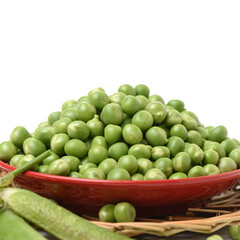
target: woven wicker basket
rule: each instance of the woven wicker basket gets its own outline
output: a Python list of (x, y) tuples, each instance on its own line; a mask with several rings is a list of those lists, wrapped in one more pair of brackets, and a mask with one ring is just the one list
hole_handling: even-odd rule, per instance
[[(98, 218), (96, 218), (89, 216), (82, 216), (95, 224), (121, 234), (131, 237), (136, 236), (142, 234), (149, 234), (159, 236), (170, 236), (182, 232), (187, 231), (203, 233), (209, 234), (214, 232), (226, 226), (233, 224), (240, 224), (240, 186), (238, 183), (230, 189), (223, 193), (208, 200), (202, 204), (201, 208), (189, 208), (185, 214), (179, 215), (175, 215), (162, 218), (155, 219), (145, 218), (137, 218), (135, 222), (117, 223), (112, 223), (100, 222)], [(0, 170), (0, 177), (6, 173)], [(17, 186), (13, 183), (13, 187)]]

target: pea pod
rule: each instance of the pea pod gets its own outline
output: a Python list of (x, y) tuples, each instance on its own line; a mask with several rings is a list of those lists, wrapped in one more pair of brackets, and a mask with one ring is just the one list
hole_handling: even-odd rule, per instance
[[(4, 208), (0, 210), (0, 232), (1, 240), (16, 240), (14, 239), (23, 240), (46, 240), (46, 238), (44, 237), (39, 233), (25, 221), (11, 210), (6, 208)], [(11, 225), (14, 224), (14, 227)]]
[(0, 191), (0, 197), (14, 212), (40, 227), (46, 231), (60, 239), (65, 240), (109, 240), (126, 240), (131, 238), (112, 232), (111, 231), (100, 227), (86, 220), (62, 207), (50, 200), (30, 191), (24, 189), (12, 188), (2, 188)]

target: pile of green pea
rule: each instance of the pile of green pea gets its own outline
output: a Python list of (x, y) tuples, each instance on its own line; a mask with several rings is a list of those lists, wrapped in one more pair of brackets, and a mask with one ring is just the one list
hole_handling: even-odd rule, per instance
[(21, 166), (46, 150), (51, 148), (52, 154), (40, 164), (35, 166), (30, 170), (48, 174), (91, 179), (126, 180), (151, 180), (174, 179), (212, 175), (232, 171), (240, 168), (240, 144), (237, 139), (229, 138), (226, 126), (204, 126), (199, 120), (195, 113), (186, 109), (183, 101), (175, 99), (171, 100), (166, 103), (160, 95), (151, 95), (148, 86), (141, 84), (133, 87), (127, 83), (119, 87), (116, 93), (109, 95), (101, 88), (97, 88), (90, 91), (87, 96), (84, 96), (77, 100), (68, 100), (63, 103), (61, 111), (51, 112), (46, 122), (41, 122), (35, 131), (30, 134), (25, 127), (19, 126), (12, 130), (9, 141), (5, 141), (0, 144), (0, 159), (15, 167)]

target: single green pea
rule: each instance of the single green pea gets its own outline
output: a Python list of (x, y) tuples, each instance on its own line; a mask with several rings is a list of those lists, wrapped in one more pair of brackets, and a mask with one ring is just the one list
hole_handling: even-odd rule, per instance
[(170, 136), (177, 136), (183, 139), (183, 141), (187, 140), (188, 136), (188, 132), (185, 126), (179, 123), (180, 124), (176, 124), (171, 127), (170, 132)]
[(116, 222), (115, 216), (114, 215), (114, 211), (115, 205), (113, 204), (107, 204), (103, 206), (99, 211), (98, 215), (101, 222)]
[(191, 159), (188, 153), (184, 152), (180, 152), (175, 155), (175, 156), (172, 160), (173, 165), (173, 169), (178, 172), (187, 172), (191, 167)]
[(24, 141), (31, 136), (30, 134), (25, 127), (21, 126), (18, 126), (14, 128), (10, 135), (10, 141), (17, 147), (21, 149)]
[(119, 158), (124, 155), (127, 155), (128, 153), (129, 148), (128, 147), (126, 143), (122, 142), (118, 142), (113, 144), (109, 147), (108, 151), (109, 157), (115, 159), (117, 162)]
[(141, 107), (140, 106), (140, 110), (144, 110), (149, 102), (148, 98), (144, 97), (146, 96), (141, 95), (137, 95), (136, 97), (140, 103)]
[(181, 112), (185, 110), (185, 106), (183, 101), (175, 99), (169, 101), (167, 101), (169, 102), (165, 105), (173, 107), (175, 109), (180, 112)]
[(188, 177), (195, 177), (206, 176), (206, 174), (204, 168), (201, 166), (195, 166), (191, 168), (188, 172)]
[(78, 171), (79, 167), (80, 163), (81, 164), (80, 160), (76, 157), (75, 156), (71, 156), (65, 155), (67, 156), (63, 156), (61, 159), (66, 161), (69, 165), (70, 167), (70, 171)]
[(93, 163), (91, 163), (87, 162), (89, 163), (85, 163), (81, 165), (80, 164), (80, 168), (79, 172), (81, 175), (85, 175), (83, 174), (85, 173), (87, 169), (92, 168), (97, 168), (97, 165)]
[(183, 116), (182, 114), (182, 123), (186, 128), (189, 132), (189, 130), (193, 130), (197, 129), (198, 123), (197, 125), (197, 121), (193, 118), (189, 116)]
[(207, 176), (212, 175), (219, 174), (220, 172), (219, 168), (215, 165), (213, 164), (207, 164), (203, 166), (203, 168)]
[(175, 125), (176, 124), (180, 124), (182, 121), (182, 117), (181, 115), (177, 110), (173, 109), (168, 111), (167, 110), (166, 116), (163, 122), (166, 126), (170, 128), (171, 127)]
[(222, 240), (224, 239), (220, 236), (215, 234), (213, 235), (212, 235), (205, 240)]
[(109, 172), (117, 166), (117, 161), (112, 158), (107, 158), (103, 160), (98, 166), (98, 168), (102, 170), (105, 174), (106, 175), (108, 175)]
[(232, 138), (233, 142), (234, 140), (239, 147), (240, 145), (240, 141), (238, 139), (234, 138)]
[(149, 96), (150, 91), (149, 87), (144, 84), (139, 84), (135, 86), (136, 95), (142, 95), (146, 97), (147, 99)]
[(138, 162), (137, 158), (132, 155), (125, 155), (121, 157), (120, 157), (118, 161), (118, 165), (116, 165), (120, 168), (126, 169), (129, 173), (131, 175), (135, 173), (138, 168)]
[(85, 171), (83, 176), (85, 177), (83, 178), (94, 179), (105, 179), (106, 177), (104, 173), (101, 169), (97, 168), (90, 168)]
[(143, 134), (140, 128), (137, 126), (133, 124), (128, 124), (126, 125), (125, 125), (122, 131), (122, 135), (125, 142), (131, 145), (137, 144), (140, 143), (143, 137)]
[(90, 137), (93, 138), (97, 136), (103, 136), (104, 134), (104, 127), (103, 123), (99, 120), (99, 116), (97, 115), (95, 115), (94, 118), (86, 122), (88, 123), (86, 124), (90, 132)]
[(55, 134), (52, 138), (50, 144), (51, 148), (53, 152), (59, 155), (61, 155), (65, 153), (64, 148), (65, 145), (69, 140), (70, 139), (68, 135), (64, 133), (57, 133), (59, 134)]
[(146, 138), (150, 145), (155, 146), (161, 146), (166, 144), (168, 140), (167, 141), (167, 137), (165, 131), (160, 128), (161, 127), (154, 126), (150, 128), (149, 128), (146, 133)]
[(121, 104), (121, 106), (124, 112), (125, 113), (129, 116), (133, 116), (135, 113), (141, 109), (141, 104), (138, 99), (135, 96), (129, 95), (127, 96), (123, 99), (123, 100)]
[(67, 155), (74, 156), (80, 159), (87, 155), (87, 151), (88, 151), (86, 144), (82, 141), (78, 139), (72, 139), (68, 141), (67, 141), (64, 146), (64, 150)]
[(136, 210), (134, 206), (131, 203), (127, 202), (118, 202), (114, 208), (114, 215), (117, 222), (134, 222), (134, 221), (136, 217)]
[(127, 84), (125, 84), (121, 85), (118, 89), (118, 92), (121, 92), (127, 95), (131, 95), (135, 96), (136, 94), (136, 92), (135, 87), (134, 89), (131, 85)]
[(154, 123), (158, 124), (162, 123), (166, 116), (166, 114), (167, 114), (165, 105), (161, 102), (155, 101), (151, 102), (151, 100), (147, 105), (145, 109), (146, 110), (151, 113), (153, 117)]
[(149, 102), (154, 102), (155, 101), (160, 102), (164, 104), (164, 100), (160, 95), (154, 94), (148, 97)]
[(237, 169), (237, 165), (235, 161), (229, 157), (222, 157), (224, 158), (220, 158), (220, 159), (217, 166), (218, 166), (219, 169), (221, 173), (223, 173), (233, 171)]
[(26, 156), (23, 154), (16, 154), (18, 155), (14, 155), (10, 160), (9, 165), (17, 168), (18, 166), (19, 161), (21, 157)]
[(12, 142), (8, 141), (3, 141), (0, 145), (0, 159), (3, 161), (8, 162), (13, 156), (17, 154), (17, 150), (15, 146)]
[(50, 146), (50, 143), (52, 138), (55, 134), (56, 132), (54, 128), (52, 127), (44, 127), (40, 128), (36, 129), (36, 130), (33, 135), (33, 137), (37, 139), (43, 143), (44, 143), (47, 148), (51, 147)]
[(97, 92), (100, 91), (105, 92), (105, 91), (102, 87), (99, 87), (95, 88), (91, 90), (88, 92), (88, 96), (94, 92), (97, 91)]
[(58, 159), (56, 160), (50, 164), (48, 170), (49, 174), (55, 175), (68, 176), (70, 172), (70, 168), (69, 164), (65, 161), (61, 159)]
[(232, 139), (230, 138), (228, 139), (223, 140), (220, 144), (223, 146), (223, 147), (225, 151), (227, 156), (229, 155), (231, 151), (238, 147), (237, 143)]
[(70, 138), (79, 139), (83, 141), (87, 139), (90, 133), (90, 131), (86, 123), (82, 121), (78, 120), (77, 120), (70, 123), (67, 128), (67, 132)]
[(88, 100), (88, 96), (83, 96), (79, 98), (77, 102), (77, 105), (82, 102), (86, 102), (90, 103), (89, 98)]
[(234, 149), (230, 152), (229, 157), (235, 161), (237, 165), (237, 168), (240, 168), (240, 148), (239, 147)]
[(94, 116), (97, 112), (95, 106), (88, 102), (81, 102), (77, 105), (76, 109), (77, 119), (82, 121), (85, 122), (86, 122), (93, 118)]
[(188, 177), (185, 173), (181, 172), (176, 172), (172, 174), (169, 178), (170, 179), (179, 179), (188, 178)]
[(138, 173), (133, 173), (135, 174), (131, 175), (131, 180), (137, 181), (141, 180), (140, 181), (144, 180), (144, 176), (142, 174)]
[(61, 111), (55, 111), (57, 112), (52, 112), (50, 115), (49, 113), (48, 120), (49, 125), (53, 125), (53, 123), (60, 119), (61, 113)]
[(104, 136), (107, 142), (111, 145), (114, 143), (118, 142), (120, 139), (122, 135), (122, 129), (121, 127), (117, 125), (110, 124), (106, 126), (104, 130)]
[(70, 171), (69, 177), (80, 178), (84, 178), (84, 176), (78, 172), (74, 171), (72, 171), (71, 173)]
[(91, 104), (98, 110), (102, 110), (104, 106), (108, 104), (109, 102), (109, 96), (103, 91), (96, 90), (92, 92), (88, 95), (88, 98)]
[(185, 145), (184, 140), (183, 142), (182, 138), (175, 136), (173, 136), (168, 139), (167, 147), (169, 148), (171, 155), (171, 157), (175, 157), (177, 153), (182, 152), (184, 151)]
[(117, 168), (113, 169), (109, 172), (107, 176), (107, 180), (130, 180), (130, 176), (129, 172), (125, 169), (121, 168)]
[(25, 154), (31, 154), (35, 156), (35, 157), (39, 155), (45, 151), (46, 151), (46, 147), (43, 142), (42, 142), (39, 140), (32, 137), (25, 139), (25, 141), (23, 143), (23, 150)]
[(44, 165), (49, 165), (54, 161), (60, 158), (56, 153), (52, 152), (51, 155), (44, 159), (43, 162)]
[(203, 142), (202, 137), (199, 132), (198, 132), (195, 130), (192, 130), (188, 131), (188, 136), (186, 141), (190, 143), (193, 143), (199, 146), (200, 147), (202, 146)]
[(69, 118), (73, 121), (77, 120), (78, 119), (76, 107), (71, 107), (69, 108), (68, 108), (63, 111), (62, 112), (60, 116), (60, 119), (64, 117), (68, 117)]
[(184, 151), (188, 153), (191, 158), (192, 164), (193, 165), (197, 165), (201, 163), (204, 157), (204, 153), (202, 149), (197, 145), (193, 143), (191, 144), (185, 144), (185, 148)]
[(214, 127), (209, 130), (209, 140), (217, 142), (221, 143), (220, 142), (227, 138), (228, 134), (228, 132), (225, 126), (221, 125)]
[(151, 153), (151, 151), (148, 146), (140, 143), (141, 144), (136, 144), (131, 146), (128, 151), (128, 154), (131, 155), (135, 156), (137, 159), (141, 158), (145, 158), (150, 159)]
[(208, 140), (209, 139), (208, 132), (204, 127), (198, 127), (197, 126), (196, 131), (200, 133), (201, 137), (206, 140)]
[(49, 174), (49, 165), (42, 165), (38, 167), (37, 171), (41, 173), (48, 174)]
[(157, 159), (167, 157), (165, 158), (170, 158), (170, 152), (169, 148), (168, 148), (165, 146), (156, 146), (152, 148), (151, 153), (151, 157), (153, 161), (156, 161)]
[(123, 100), (127, 95), (126, 94), (121, 92), (116, 92), (118, 93), (115, 93), (109, 96), (109, 101), (112, 103), (116, 103), (120, 105), (121, 105), (121, 104)]
[(110, 124), (119, 125), (122, 123), (123, 119), (123, 111), (120, 105), (116, 103), (108, 103), (110, 104), (106, 104), (102, 110), (101, 115), (100, 113), (100, 118), (102, 122), (106, 125)]
[(203, 163), (204, 165), (209, 164), (217, 165), (217, 164), (219, 160), (219, 154), (214, 150), (212, 149), (210, 149), (204, 152), (204, 156)]
[(40, 122), (37, 127), (37, 128), (46, 127), (50, 127), (51, 125), (46, 121), (42, 121), (44, 122)]
[(73, 120), (67, 117), (64, 117), (62, 118), (54, 123), (57, 123), (54, 126), (56, 133), (67, 133), (67, 128), (72, 121)]
[(171, 175), (172, 175), (173, 171), (173, 165), (171, 159), (165, 157), (157, 159), (154, 163), (154, 167), (159, 169), (165, 174), (167, 178)]
[(187, 110), (185, 110), (181, 112), (182, 117), (191, 117), (197, 122), (197, 126), (201, 124), (200, 123), (199, 119), (196, 114), (191, 111)]
[(62, 111), (70, 107), (72, 107), (76, 106), (77, 102), (76, 100), (72, 99), (68, 100), (66, 100), (62, 105)]
[(153, 164), (152, 161), (148, 160), (150, 159), (143, 158), (139, 158), (138, 161), (138, 166), (137, 173), (139, 173), (143, 175), (145, 175), (148, 170), (153, 168)]
[(240, 226), (238, 225), (230, 225), (228, 228), (228, 232), (230, 236), (233, 240), (240, 240)]
[(149, 169), (144, 176), (144, 180), (162, 180), (167, 179), (166, 175), (163, 172), (163, 171), (158, 168), (151, 168), (153, 169)]
[(103, 136), (96, 136), (92, 139), (91, 146), (100, 145), (106, 148), (107, 150), (108, 148), (108, 144), (106, 140)]
[(101, 163), (104, 159), (108, 158), (108, 150), (102, 146), (98, 145), (96, 145), (91, 147), (88, 153), (89, 162), (91, 162), (97, 164), (97, 165)]
[(132, 123), (137, 126), (143, 131), (145, 131), (149, 129), (151, 126), (152, 128), (153, 122), (153, 117), (151, 113), (145, 110), (141, 110), (134, 114), (134, 116), (132, 118)]
[[(31, 154), (27, 154), (25, 155), (19, 159), (17, 166), (18, 167), (20, 167), (26, 164), (27, 163), (32, 162), (30, 161), (34, 160), (35, 156)], [(30, 169), (28, 170), (37, 171), (38, 167), (38, 164), (33, 165), (35, 166), (30, 167)]]

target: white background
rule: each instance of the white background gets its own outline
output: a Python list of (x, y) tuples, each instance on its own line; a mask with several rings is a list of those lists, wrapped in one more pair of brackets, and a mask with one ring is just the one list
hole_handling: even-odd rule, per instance
[(76, 99), (87, 94), (89, 90), (98, 87), (103, 87), (109, 95), (115, 92), (121, 84), (128, 83), (134, 86), (140, 83), (145, 83), (151, 88), (151, 94), (160, 94), (166, 102), (171, 99), (180, 99), (184, 101), (187, 109), (196, 113), (204, 125), (225, 125), (229, 133), (229, 137), (240, 138), (240, 89), (239, 85), (240, 73), (240, 1), (213, 1), (209, 0), (193, 1), (140, 1), (125, 0), (117, 1), (107, 1), (103, 0), (93, 1), (53, 1), (49, 0), (35, 1), (22, 1), (1, 0), (0, 6), (0, 142), (8, 139), (13, 128), (19, 125), (25, 126), (30, 132), (34, 130), (40, 122), (45, 121), (51, 112), (60, 110), (63, 102), (69, 99)]

